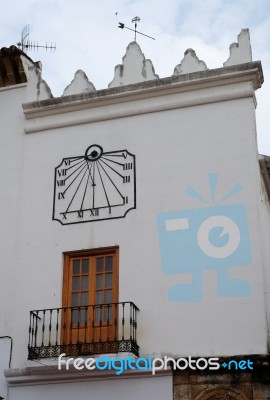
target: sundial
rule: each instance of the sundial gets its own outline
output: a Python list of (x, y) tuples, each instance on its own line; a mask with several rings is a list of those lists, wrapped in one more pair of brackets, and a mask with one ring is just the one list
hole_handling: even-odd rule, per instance
[(57, 220), (62, 224), (72, 224), (86, 222), (90, 222), (125, 217), (130, 210), (136, 208), (135, 156), (126, 150), (104, 152), (102, 147), (97, 144), (93, 144), (86, 149), (83, 155), (73, 157), (63, 158), (61, 162), (55, 169), (54, 197), (53, 220)]

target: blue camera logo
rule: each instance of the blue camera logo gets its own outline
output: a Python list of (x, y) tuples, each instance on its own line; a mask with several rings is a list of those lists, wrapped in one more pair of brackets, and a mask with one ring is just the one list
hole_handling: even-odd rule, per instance
[[(217, 297), (248, 297), (251, 293), (250, 285), (246, 281), (238, 279), (231, 279), (227, 277), (228, 268), (248, 265), (252, 262), (248, 229), (246, 208), (244, 204), (232, 204), (230, 205), (220, 205), (194, 209), (160, 213), (157, 217), (157, 221), (162, 265), (164, 274), (192, 273), (192, 283), (186, 284), (176, 284), (169, 289), (169, 300), (181, 302), (202, 301), (202, 271), (207, 270), (217, 270)], [(209, 174), (209, 178), (212, 195), (212, 200), (215, 200), (215, 191), (217, 183), (217, 174)], [(220, 202), (226, 200), (241, 190), (241, 185), (237, 184)], [(186, 192), (197, 198), (206, 202), (192, 187), (188, 187)]]

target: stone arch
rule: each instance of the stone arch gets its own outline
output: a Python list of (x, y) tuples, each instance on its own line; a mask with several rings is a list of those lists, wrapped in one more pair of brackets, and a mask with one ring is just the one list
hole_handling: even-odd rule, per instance
[(207, 389), (202, 392), (193, 399), (195, 400), (251, 400), (243, 392), (233, 388), (226, 386), (220, 387), (216, 388)]

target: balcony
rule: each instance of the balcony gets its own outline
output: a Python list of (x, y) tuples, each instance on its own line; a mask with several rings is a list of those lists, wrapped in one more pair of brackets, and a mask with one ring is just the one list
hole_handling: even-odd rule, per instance
[(28, 348), (28, 360), (57, 357), (64, 352), (68, 356), (94, 355), (111, 353), (130, 352), (139, 357), (139, 348), (136, 337), (137, 327), (137, 311), (140, 311), (133, 302), (121, 302), (115, 303), (74, 307), (56, 308), (30, 311), (29, 341)]

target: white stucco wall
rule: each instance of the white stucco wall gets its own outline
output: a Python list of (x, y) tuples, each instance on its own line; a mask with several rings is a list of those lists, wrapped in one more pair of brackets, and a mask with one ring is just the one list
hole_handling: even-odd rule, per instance
[[(4, 321), (3, 333), (12, 336), (14, 341), (13, 367), (24, 367), (27, 356), (29, 310), (57, 307), (61, 306), (63, 265), (62, 253), (68, 251), (118, 245), (120, 250), (119, 271), (120, 301), (133, 301), (140, 309), (138, 317), (138, 341), (141, 355), (155, 355), (168, 354), (188, 356), (258, 354), (266, 352), (266, 335), (265, 302), (263, 291), (263, 265), (261, 253), (258, 192), (259, 182), (253, 97), (231, 100), (192, 106), (192, 102), (202, 93), (198, 90), (188, 93), (191, 106), (175, 109), (106, 120), (25, 134), (23, 130), (26, 124), (21, 106), (25, 88), (0, 92), (0, 103), (2, 118), (2, 154), (0, 159), (2, 198), (2, 218), (4, 229), (1, 233), (2, 276), (0, 296), (8, 301), (1, 311), (0, 320)], [(229, 277), (242, 279), (250, 284), (251, 294), (245, 297), (218, 297), (216, 292), (218, 271), (203, 268), (203, 301), (169, 301), (168, 290), (174, 283), (190, 282), (191, 274), (187, 266), (185, 273), (167, 275), (163, 273), (156, 219), (159, 213), (205, 208), (205, 205), (184, 192), (189, 184), (205, 197), (212, 207), (208, 178), (209, 173), (218, 173), (218, 181), (216, 199), (220, 200), (236, 183), (241, 183), (243, 190), (221, 204), (226, 205), (242, 204), (246, 207), (248, 228), (252, 260), (250, 264), (236, 267), (227, 265)], [(54, 184), (54, 168), (59, 165), (63, 158), (83, 155), (87, 147), (94, 143), (102, 146), (105, 152), (126, 149), (136, 156), (137, 208), (129, 212), (125, 218), (64, 226), (52, 219)], [(227, 91), (250, 90), (252, 85), (248, 82), (228, 85)], [(66, 121), (71, 115), (63, 114), (50, 119)], [(123, 105), (116, 102), (113, 109), (121, 112)], [(90, 110), (80, 110), (81, 117), (87, 117)], [(211, 91), (218, 95), (224, 89), (216, 87)], [(174, 94), (167, 102), (183, 95)], [(151, 98), (144, 101), (147, 106), (153, 102)], [(42, 122), (37, 118), (31, 125)], [(10, 400), (19, 398), (11, 394)]]
[(54, 399), (62, 400), (75, 399), (104, 400), (110, 398), (116, 398), (119, 400), (127, 400), (125, 399), (135, 400), (139, 399), (146, 400), (150, 399), (165, 400), (172, 400), (172, 377), (158, 377), (160, 378), (130, 379), (120, 379), (84, 382), (70, 382), (50, 384), (42, 384), (30, 386), (26, 385), (10, 387), (9, 392), (9, 400), (36, 400), (37, 398), (41, 400)]
[(22, 84), (9, 88), (0, 90), (1, 130), (0, 184), (1, 190), (1, 207), (2, 211), (0, 237), (1, 244), (0, 249), (2, 256), (1, 264), (0, 295), (1, 306), (0, 311), (0, 336), (10, 336), (15, 339), (15, 350), (13, 347), (13, 355), (18, 349), (18, 342), (17, 338), (21, 336), (20, 328), (14, 323), (18, 318), (18, 312), (21, 308), (17, 308), (18, 304), (23, 303), (23, 299), (27, 290), (24, 286), (29, 275), (25, 267), (25, 277), (21, 285), (17, 277), (20, 255), (19, 251), (20, 219), (20, 212), (18, 206), (20, 203), (20, 194), (22, 190), (22, 178), (23, 170), (22, 166), (23, 142), (24, 138), (23, 125), (24, 118), (21, 105), (24, 100), (26, 91), (26, 85)]
[(8, 369), (9, 367), (10, 355), (12, 350), (11, 339), (7, 337), (0, 337), (0, 396), (4, 398), (6, 398), (7, 394), (7, 383), (4, 374), (4, 370)]

